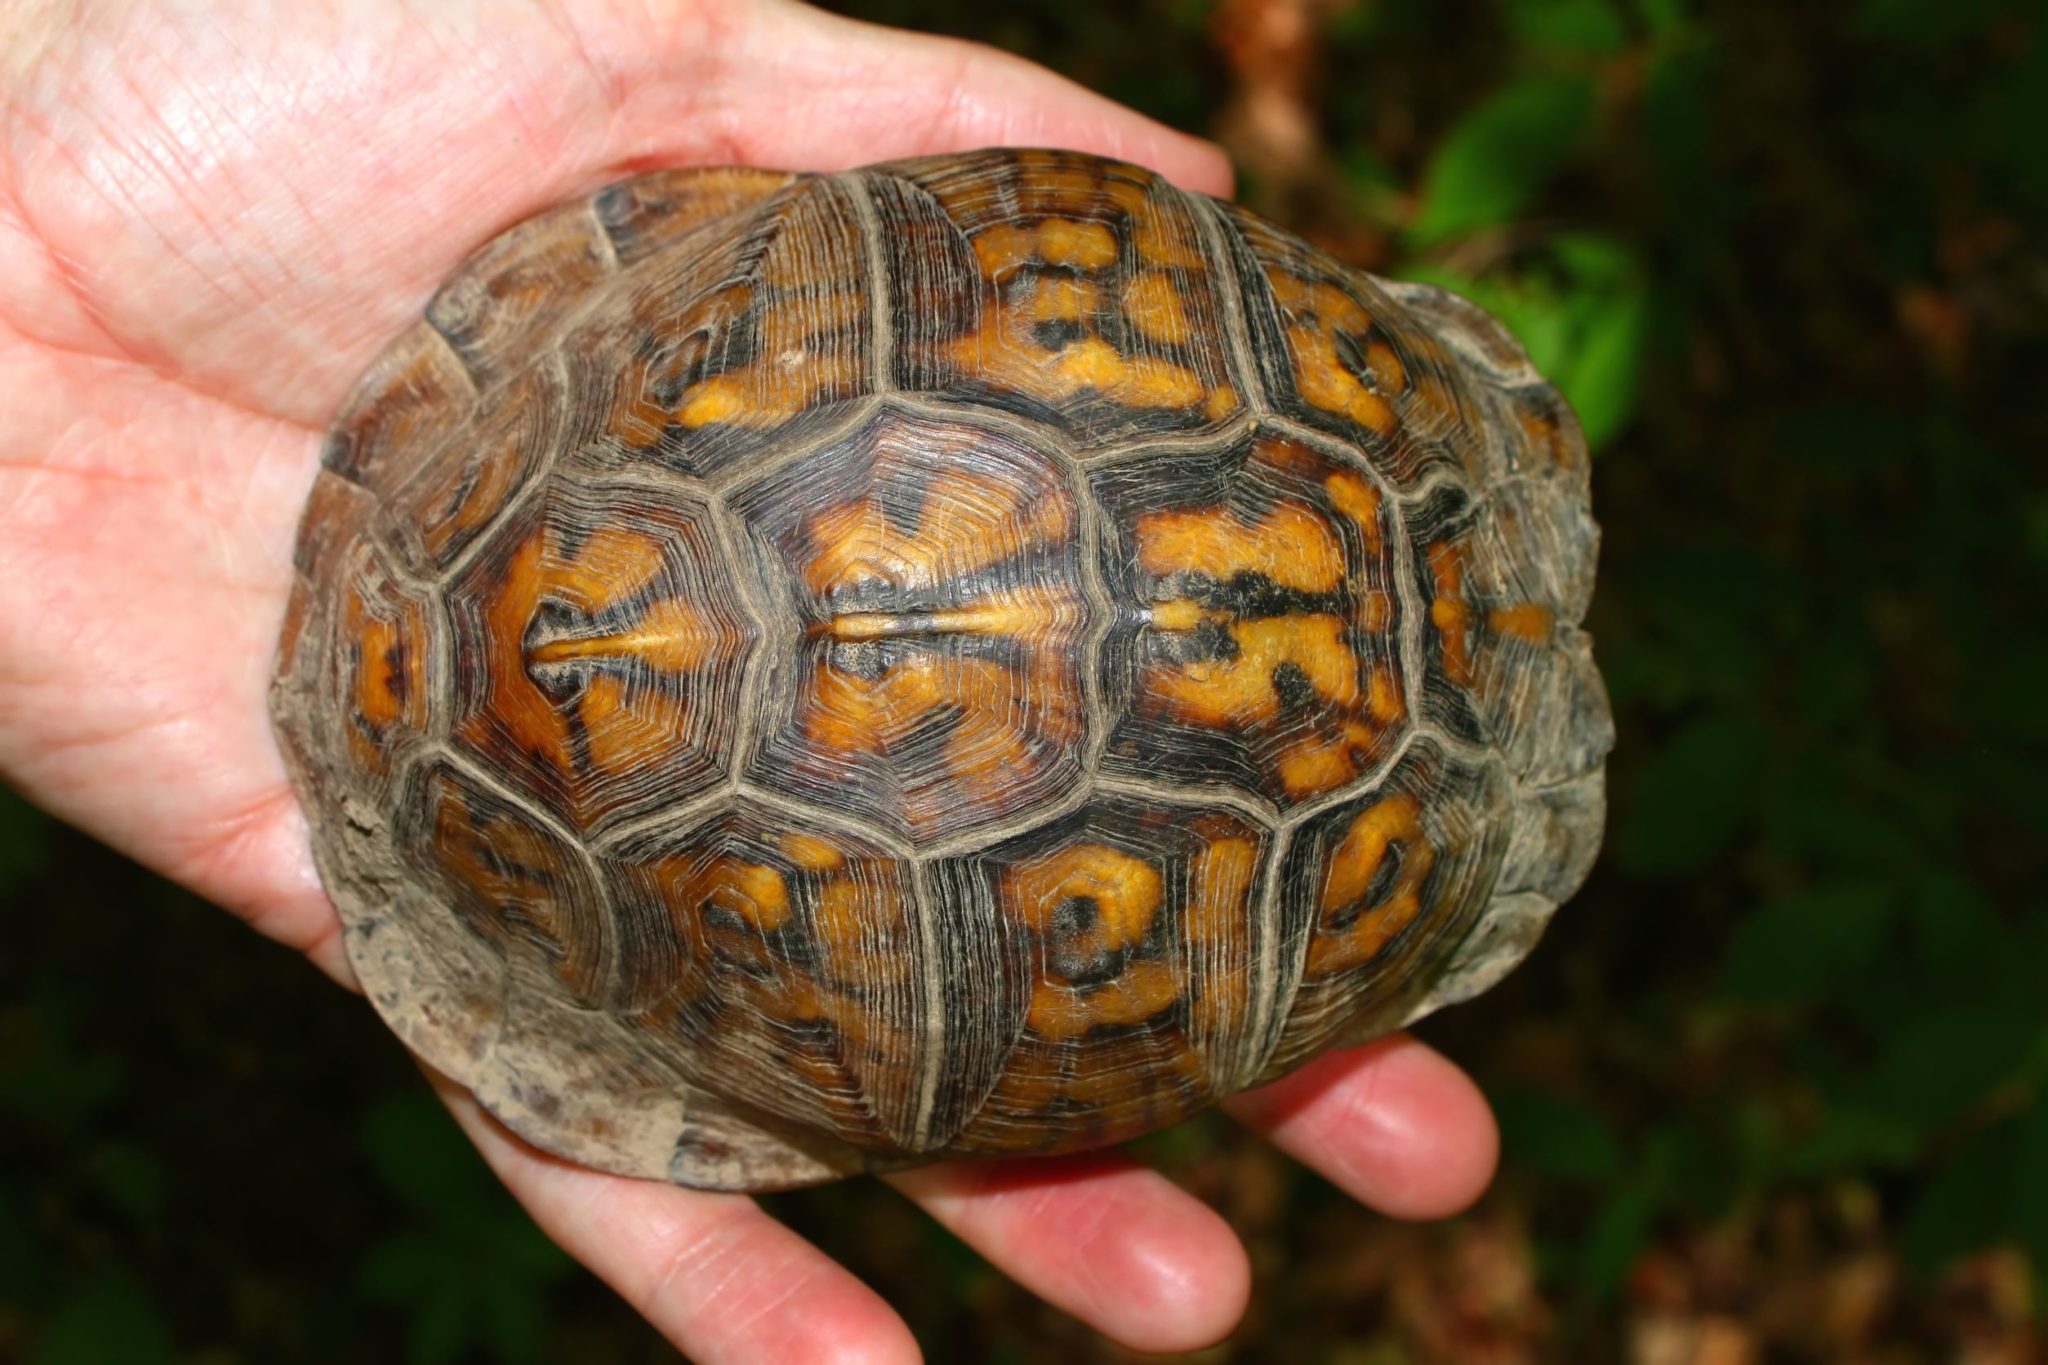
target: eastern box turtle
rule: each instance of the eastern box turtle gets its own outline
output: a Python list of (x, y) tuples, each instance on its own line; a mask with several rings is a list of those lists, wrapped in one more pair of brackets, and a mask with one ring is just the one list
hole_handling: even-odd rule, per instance
[(815, 176), (729, 168), (647, 174), (527, 221), (474, 253), (353, 391), (332, 432), (302, 526), (273, 709), (354, 966), (377, 1009), (414, 1049), (538, 1145), (594, 1167), (710, 1188), (778, 1188), (942, 1158), (1074, 1150), (1132, 1137), (1487, 987), (1523, 956), (1596, 854), (1611, 721), (1580, 621), (1594, 580), (1587, 455), (1572, 414), (1495, 321), (1452, 294), (1351, 270), (1257, 217), (1128, 165), (1068, 152), (988, 150)]

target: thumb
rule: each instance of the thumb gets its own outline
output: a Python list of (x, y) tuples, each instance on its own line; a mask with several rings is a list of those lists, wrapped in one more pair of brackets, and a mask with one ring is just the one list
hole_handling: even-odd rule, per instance
[[(695, 5), (701, 27), (680, 45), (724, 44), (718, 95), (708, 102), (732, 161), (797, 169), (828, 170), (908, 155), (992, 146), (1048, 146), (1086, 151), (1145, 165), (1186, 189), (1227, 196), (1233, 187), (1230, 163), (1219, 146), (1165, 126), (1019, 57), (976, 43), (902, 31), (832, 15), (786, 0), (766, 0), (749, 23), (709, 17), (718, 5)], [(671, 55), (688, 69), (687, 52), (671, 48)]]

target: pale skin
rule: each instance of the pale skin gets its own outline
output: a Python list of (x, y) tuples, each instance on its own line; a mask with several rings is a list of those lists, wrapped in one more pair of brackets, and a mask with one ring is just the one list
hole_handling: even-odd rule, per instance
[[(436, 282), (474, 246), (534, 211), (644, 168), (721, 162), (814, 170), (983, 145), (1066, 145), (1147, 164), (1187, 188), (1227, 195), (1231, 173), (1222, 154), (1028, 64), (984, 48), (857, 24), (776, 0), (537, 0), (530, 4), (58, 4), (15, 1), (0, 8), (0, 776), (33, 800), (298, 950), (344, 986), (353, 981), (265, 713), (265, 689), (289, 583), (291, 542), (325, 422), (376, 350), (415, 319)], [(706, 1363), (916, 1360), (917, 1345), (881, 1296), (744, 1199), (592, 1174), (554, 1160), (508, 1134), (451, 1084), (438, 1087), (491, 1166), (545, 1229), (692, 1358)], [(1156, 1173), (1112, 1152), (1070, 1158), (943, 1166), (890, 1178), (895, 1187), (1033, 1292), (1134, 1349), (1187, 1350), (1219, 1340), (1238, 1322), (1251, 1287), (1244, 1249), (1222, 1219)], [(1399, 1036), (1324, 1060), (1226, 1106), (1234, 1116), (1374, 1209), (1402, 1218), (1444, 1217), (1476, 1199), (1495, 1167), (1497, 1132), (1480, 1092), (1451, 1062)]]

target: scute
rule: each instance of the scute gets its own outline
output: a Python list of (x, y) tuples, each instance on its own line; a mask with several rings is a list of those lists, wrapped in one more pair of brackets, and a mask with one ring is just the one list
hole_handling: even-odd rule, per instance
[(1198, 783), (1224, 781), (1284, 808), (1351, 784), (1388, 756), (1407, 730), (1394, 508), (1372, 476), (1356, 465), (1288, 436), (1252, 429), (1210, 453), (1169, 450), (1092, 468), (1091, 483), (1112, 528), (1102, 548), (1103, 571), (1120, 608), (1103, 650), (1104, 689), (1119, 720), (1103, 757), (1104, 771)]
[(623, 913), (636, 932), (629, 963), (635, 1007), (624, 1018), (654, 1048), (681, 1058), (685, 1073), (753, 1110), (826, 1131), (859, 1148), (891, 1153), (913, 1142), (925, 1037), (913, 1023), (924, 1014), (925, 978), (916, 966), (924, 950), (909, 864), (870, 841), (830, 828), (798, 829), (787, 810), (743, 800), (717, 816), (687, 828), (653, 830), (611, 850), (605, 858)]
[(1211, 428), (1243, 411), (1242, 380), (1235, 370), (1207, 243), (1204, 206), (1152, 173), (1130, 165), (1074, 154), (989, 152), (908, 160), (875, 168), (867, 184), (881, 225), (882, 259), (895, 318), (894, 383), (902, 389), (971, 402), (1057, 423), (1078, 453), (1145, 434)]
[(356, 972), (375, 1006), (412, 1047), (529, 1140), (586, 1165), (709, 1188), (771, 1189), (956, 1156), (1066, 1151), (1124, 1139), (1486, 988), (1525, 955), (1598, 852), (1612, 723), (1582, 621), (1597, 551), (1584, 444), (1569, 410), (1497, 322), (1442, 289), (1373, 279), (1257, 219), (1126, 164), (1065, 151), (981, 151), (816, 175), (732, 168), (655, 172), (549, 211), (479, 246), (361, 381), (336, 417), (301, 528), (272, 712)]
[(1119, 1141), (1195, 1111), (1241, 1086), (1262, 961), (1273, 954), (1259, 909), (1269, 831), (1240, 813), (1117, 794), (990, 849), (934, 862), (932, 891), (950, 911), (939, 919), (933, 951), (948, 989), (932, 1142), (958, 1154), (1018, 1153)]
[(478, 555), (448, 586), (456, 702), (452, 726), (454, 740), (582, 832), (591, 832), (708, 789), (727, 777), (733, 763), (733, 727), (746, 659), (759, 630), (742, 612), (706, 507), (687, 496), (636, 485), (583, 482), (557, 476), (498, 531), (489, 553)]
[(1089, 724), (1080, 657), (1088, 613), (1081, 578), (1082, 513), (1057, 457), (1047, 446), (984, 427), (886, 408), (853, 434), (737, 487), (729, 497), (776, 612), (793, 624), (776, 667), (789, 683), (761, 703), (762, 733), (746, 772), (751, 781), (837, 807), (922, 844), (963, 834), (1056, 799), (1079, 783)]

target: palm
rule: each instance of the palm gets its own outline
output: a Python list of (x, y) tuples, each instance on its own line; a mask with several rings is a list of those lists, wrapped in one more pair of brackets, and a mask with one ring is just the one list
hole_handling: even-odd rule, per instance
[[(318, 432), (377, 348), (414, 318), (433, 285), (473, 246), (535, 210), (647, 165), (722, 162), (817, 168), (983, 143), (1066, 142), (1149, 162), (1194, 188), (1228, 188), (1220, 156), (1041, 73), (984, 51), (847, 24), (782, 4), (672, 3), (632, 22), (568, 2), (470, 17), (363, 12), (278, 26), (214, 11), (190, 20), (110, 17), (56, 32), (54, 19), (18, 13), (0, 51), (31, 55), (7, 80), (0, 157), (0, 773), (50, 808), (348, 977), (335, 916), (313, 874), (304, 829), (266, 720), (265, 685), (289, 583), (294, 522), (317, 464)], [(548, 1162), (492, 1126), (458, 1095), (450, 1099), (491, 1160), (550, 1232), (623, 1290), (679, 1344), (712, 1360), (911, 1355), (900, 1325), (870, 1293), (744, 1201), (603, 1178)], [(1243, 1299), (1243, 1254), (1215, 1217), (1149, 1173), (1106, 1157), (905, 1176), (898, 1184), (1036, 1290), (1136, 1346), (1187, 1347), (1228, 1329)], [(1467, 1082), (1420, 1045), (1395, 1044), (1336, 1059), (1239, 1110), (1373, 1203), (1409, 1214), (1447, 1211), (1475, 1193), (1491, 1166), (1491, 1129)], [(726, 1262), (714, 1273), (689, 1273), (710, 1249)], [(802, 1314), (768, 1311), (800, 1290)]]

